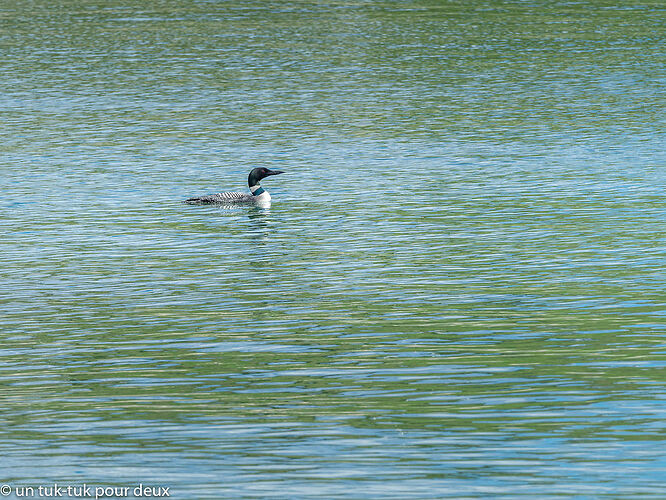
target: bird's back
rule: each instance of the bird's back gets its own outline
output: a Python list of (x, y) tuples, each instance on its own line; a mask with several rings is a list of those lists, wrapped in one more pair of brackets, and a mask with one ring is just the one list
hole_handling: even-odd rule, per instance
[(234, 204), (255, 203), (255, 197), (249, 194), (238, 192), (224, 192), (222, 193), (212, 194), (199, 197), (194, 197), (186, 200), (185, 202), (189, 204), (201, 205), (206, 204)]

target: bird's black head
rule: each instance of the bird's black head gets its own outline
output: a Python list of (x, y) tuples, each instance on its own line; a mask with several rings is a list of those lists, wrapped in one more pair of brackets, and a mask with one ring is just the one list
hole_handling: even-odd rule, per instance
[(283, 173), (282, 171), (276, 170), (271, 170), (267, 168), (263, 167), (255, 168), (249, 173), (248, 180), (248, 184), (250, 187), (254, 186), (258, 184), (260, 180), (266, 177)]

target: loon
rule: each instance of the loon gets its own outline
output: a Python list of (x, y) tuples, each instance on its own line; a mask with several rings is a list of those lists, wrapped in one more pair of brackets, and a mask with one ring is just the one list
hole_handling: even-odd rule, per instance
[(185, 203), (198, 205), (209, 204), (219, 204), (226, 205), (245, 204), (270, 205), (271, 197), (269, 193), (260, 186), (259, 181), (264, 178), (273, 175), (284, 173), (283, 171), (275, 170), (262, 167), (255, 168), (248, 174), (248, 184), (251, 194), (236, 192), (225, 192), (197, 197), (193, 197), (185, 200)]

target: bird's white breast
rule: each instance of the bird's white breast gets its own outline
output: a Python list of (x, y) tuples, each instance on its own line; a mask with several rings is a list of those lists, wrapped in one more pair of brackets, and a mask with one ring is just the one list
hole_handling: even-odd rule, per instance
[(260, 206), (269, 206), (271, 203), (271, 198), (270, 194), (266, 191), (264, 189), (264, 192), (257, 196), (256, 195), (256, 199), (255, 203)]

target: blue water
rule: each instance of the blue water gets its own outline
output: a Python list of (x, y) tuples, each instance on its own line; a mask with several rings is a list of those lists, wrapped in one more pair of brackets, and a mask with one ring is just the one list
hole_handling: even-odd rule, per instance
[[(480, 498), (663, 498), (665, 487), (663, 355), (666, 301), (664, 77), (664, 7), (660, 2), (596, 3), (380, 2), (84, 2), (67, 0), (0, 6), (2, 57), (0, 83), (0, 230), (0, 386), (0, 493), (10, 498), (55, 496), (38, 486), (90, 486), (90, 497), (134, 498), (137, 485), (168, 489), (171, 498), (475, 499)], [(185, 198), (222, 191), (246, 191), (247, 172), (258, 164), (287, 172), (261, 182), (274, 198), (271, 208), (184, 205)], [(106, 495), (109, 486), (129, 490)]]

